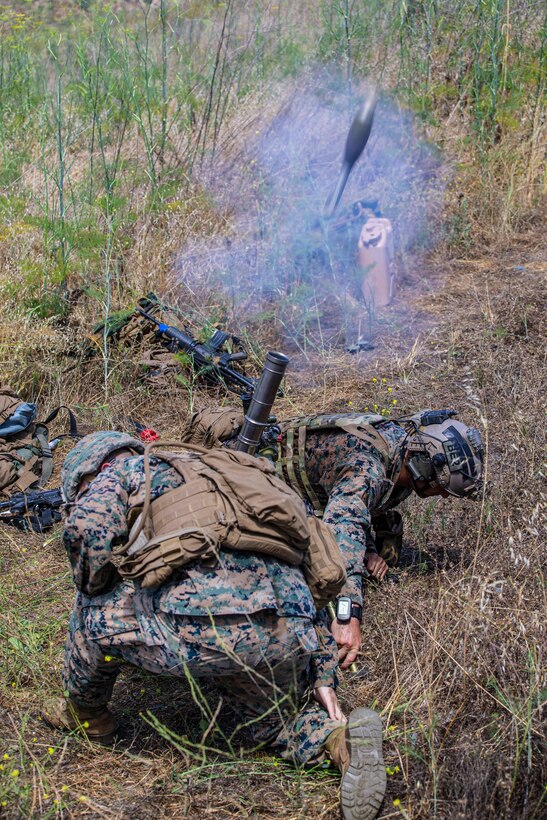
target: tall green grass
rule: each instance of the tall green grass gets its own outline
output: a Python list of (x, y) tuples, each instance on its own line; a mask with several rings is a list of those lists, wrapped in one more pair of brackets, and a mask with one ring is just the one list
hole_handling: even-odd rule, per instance
[(255, 0), (185, 3), (163, 0), (153, 5), (145, 2), (109, 4), (88, 0), (59, 11), (58, 4), (19, 2), (0, 7), (0, 242), (20, 243), (16, 254), (5, 253), (16, 275), (0, 287), (14, 309), (40, 316), (61, 315), (68, 309), (70, 288), (90, 289), (108, 314), (111, 301), (132, 287), (131, 273), (123, 270), (124, 251), (134, 242), (136, 226), (144, 217), (148, 228), (161, 230), (171, 205), (191, 198), (198, 168), (214, 159), (222, 140), (223, 127), (246, 97), (259, 106), (273, 82), (319, 62), (340, 70), (348, 85), (370, 77), (416, 112), (433, 138), (446, 145), (461, 162), (461, 175), (466, 191), (451, 224), (454, 241), (469, 244), (470, 225), (478, 219), (492, 231), (510, 231), (535, 204), (541, 192), (546, 20), (542, 5), (534, 0), (461, 0), (457, 2), (382, 0), (259, 3)]

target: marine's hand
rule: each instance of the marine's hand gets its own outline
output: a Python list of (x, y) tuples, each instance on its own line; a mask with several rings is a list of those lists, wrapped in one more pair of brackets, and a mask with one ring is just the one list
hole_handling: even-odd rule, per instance
[(315, 698), (323, 707), (327, 712), (331, 719), (346, 723), (347, 719), (341, 708), (335, 691), (333, 688), (325, 686), (321, 686), (314, 689), (313, 693)]
[(351, 618), (348, 624), (340, 624), (336, 619), (332, 621), (331, 628), (331, 632), (339, 648), (339, 660), (342, 669), (346, 669), (356, 658), (361, 645), (361, 640), (360, 621), (356, 618)]
[(371, 576), (379, 580), (383, 580), (388, 571), (388, 565), (380, 555), (374, 552), (370, 552), (367, 557), (367, 569)]

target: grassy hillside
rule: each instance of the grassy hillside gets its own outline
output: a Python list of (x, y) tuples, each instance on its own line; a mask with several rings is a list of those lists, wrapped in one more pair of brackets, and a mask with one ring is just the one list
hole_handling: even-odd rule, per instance
[[(218, 323), (244, 338), (256, 373), (268, 347), (282, 349), (291, 357), (286, 394), (276, 408), (281, 418), (306, 411), (376, 409), (392, 416), (424, 407), (457, 407), (465, 419), (481, 428), (488, 450), (488, 491), (478, 504), (429, 499), (405, 505), (407, 565), (394, 584), (367, 586), (362, 678), (342, 681), (343, 705), (373, 704), (383, 715), (389, 778), (382, 818), (539, 818), (546, 812), (544, 388), (545, 382), (545, 21), (543, 4), (518, 0), (277, 2), (3, 2), (0, 6), (0, 286), (5, 316), (0, 332), (3, 380), (46, 411), (62, 401), (75, 407), (86, 431), (119, 424), (131, 415), (174, 437), (192, 408), (233, 401), (224, 391), (205, 388), (187, 372), (164, 387), (141, 379), (140, 353), (109, 347), (100, 335), (89, 344), (93, 325), (152, 290), (180, 308), (196, 330)], [(294, 772), (263, 752), (250, 758), (223, 747), (184, 685), (124, 668), (112, 705), (124, 726), (121, 742), (110, 751), (49, 731), (38, 718), (42, 698), (58, 690), (63, 644), (73, 594), (59, 529), (44, 538), (1, 526), (0, 538), (0, 816), (109, 818), (188, 817), (337, 817), (337, 778), (325, 772)], [(317, 220), (336, 178), (348, 123), (371, 82), (381, 89), (372, 138), (350, 181), (344, 203), (363, 196), (378, 198), (396, 233), (398, 289), (393, 307), (368, 311), (357, 295), (356, 228), (333, 238)], [(352, 356), (343, 349), (361, 333), (370, 337), (375, 349)], [(69, 445), (65, 440), (56, 453), (56, 476)]]

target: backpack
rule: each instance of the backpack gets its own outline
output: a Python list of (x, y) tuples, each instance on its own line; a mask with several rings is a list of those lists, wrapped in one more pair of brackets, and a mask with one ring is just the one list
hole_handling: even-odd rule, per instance
[(242, 410), (232, 407), (226, 407), (218, 409), (206, 409), (194, 412), (187, 422), (181, 433), (181, 442), (190, 445), (199, 445), (208, 449), (220, 446), (223, 442), (233, 438), (237, 435), (244, 422), (244, 414)]
[(23, 492), (39, 482), (46, 483), (52, 473), (52, 457), (47, 438), (47, 429), (35, 422), (36, 414), (36, 405), (25, 402), (13, 391), (5, 387), (0, 387), (0, 494), (5, 498), (17, 492)]
[(146, 446), (144, 457), (146, 490), (143, 508), (126, 544), (114, 550), (123, 558), (117, 567), (122, 577), (141, 581), (143, 587), (159, 586), (177, 569), (194, 560), (215, 562), (221, 549), (252, 552), (271, 556), (302, 569), (318, 608), (323, 607), (339, 593), (346, 579), (345, 563), (331, 530), (315, 518), (308, 518), (305, 507), (300, 498), (275, 475), (275, 467), (268, 460), (226, 449), (208, 449), (194, 445), (160, 442), (159, 447), (174, 446), (184, 449), (182, 453), (157, 452), (156, 456), (171, 465), (184, 479), (185, 483), (150, 502), (150, 451), (154, 444)]
[[(24, 402), (18, 394), (6, 387), (0, 387), (0, 497), (7, 498), (16, 493), (25, 492), (32, 487), (44, 486), (50, 478), (53, 468), (52, 450), (49, 444), (47, 424), (55, 418), (63, 406), (56, 407), (43, 422), (36, 422), (36, 405)], [(67, 407), (70, 419), (70, 435), (77, 437), (76, 422), (71, 410)]]

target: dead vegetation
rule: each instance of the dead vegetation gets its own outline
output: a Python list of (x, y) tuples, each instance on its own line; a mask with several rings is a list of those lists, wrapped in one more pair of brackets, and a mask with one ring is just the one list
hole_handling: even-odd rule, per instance
[[(62, 402), (74, 407), (85, 431), (124, 425), (131, 416), (174, 438), (191, 409), (233, 400), (190, 379), (159, 388), (142, 381), (137, 354), (94, 346), (95, 356), (85, 352), (93, 322), (153, 289), (188, 312), (195, 323), (220, 321), (247, 341), (255, 373), (267, 349), (280, 348), (292, 357), (285, 396), (275, 408), (280, 418), (311, 411), (377, 410), (393, 417), (423, 407), (455, 407), (482, 431), (488, 447), (488, 490), (479, 504), (429, 500), (406, 503), (405, 565), (392, 583), (367, 587), (361, 678), (341, 680), (344, 705), (373, 704), (384, 720), (388, 790), (380, 818), (540, 820), (547, 806), (545, 634), (545, 227), (539, 211), (545, 125), (540, 104), (545, 74), (533, 75), (532, 29), (510, 48), (527, 4), (492, 4), (492, 28), (467, 28), (474, 4), (460, 3), (456, 30), (466, 34), (459, 52), (449, 38), (430, 39), (436, 3), (404, 4), (390, 17), (391, 4), (372, 3), (377, 28), (373, 63), (387, 88), (399, 86), (407, 106), (420, 113), (422, 123), (395, 139), (380, 136), (372, 148), (400, 151), (375, 176), (365, 169), (355, 184), (356, 196), (371, 186), (392, 191), (400, 242), (398, 298), (392, 307), (368, 318), (335, 265), (318, 285), (308, 273), (306, 250), (293, 269), (282, 195), (288, 177), (257, 171), (264, 131), (269, 151), (288, 140), (281, 124), (292, 103), (307, 113), (292, 73), (300, 69), (298, 43), (283, 40), (290, 75), (248, 95), (226, 116), (218, 133), (216, 165), (202, 167), (189, 182), (172, 142), (166, 149), (173, 178), (151, 151), (161, 171), (153, 197), (141, 167), (147, 156), (138, 128), (127, 138), (117, 206), (128, 220), (115, 228), (110, 258), (105, 189), (88, 205), (81, 188), (87, 156), (83, 140), (70, 145), (76, 212), (86, 230), (69, 234), (75, 252), (59, 265), (59, 234), (36, 216), (45, 215), (39, 144), (5, 177), (0, 198), (0, 284), (9, 313), (0, 329), (2, 378), (38, 403), (43, 412)], [(174, 747), (153, 721), (199, 744), (204, 731), (188, 687), (125, 667), (115, 691), (113, 708), (123, 721), (120, 744), (107, 750), (49, 731), (38, 718), (43, 697), (58, 691), (64, 641), (73, 593), (59, 530), (45, 538), (0, 527), (0, 816), (59, 818), (257, 818), (337, 818), (337, 777), (325, 772), (295, 772), (264, 753), (228, 760), (210, 753), (191, 758)], [(289, 190), (300, 195), (308, 174), (317, 201), (324, 201), (323, 181), (340, 160), (333, 146), (345, 128), (323, 109), (320, 132), (299, 130), (303, 140), (326, 151), (297, 169)], [(343, 62), (347, 45), (332, 3), (322, 5), (321, 58)], [(213, 32), (227, 4), (189, 4), (180, 26), (186, 35), (205, 11)], [(376, 349), (353, 357), (343, 351), (345, 340), (371, 319)], [(280, 5), (264, 11), (272, 41), (287, 36)], [(352, 60), (365, 66), (371, 26), (357, 29)], [(58, 25), (69, 4), (43, 4), (48, 25)], [(0, 19), (10, 38), (17, 38), (16, 3)], [(491, 34), (500, 72), (487, 74), (488, 39)], [(260, 186), (265, 186), (278, 210), (263, 216)], [(4, 139), (2, 156), (18, 160), (20, 145)], [(311, 34), (318, 15), (306, 2), (301, 11)], [(442, 160), (421, 139), (426, 132), (443, 148)], [(199, 120), (190, 127), (190, 144), (198, 151)], [(234, 55), (241, 22), (250, 23), (246, 11), (234, 24)], [(425, 214), (423, 231), (414, 232), (414, 214)], [(399, 42), (400, 54), (390, 56), (388, 35)], [(231, 258), (237, 277), (221, 279)], [(69, 445), (65, 440), (55, 456), (58, 468)], [(46, 216), (59, 220), (58, 201)], [(111, 143), (106, 148), (109, 163), (116, 157)], [(408, 172), (404, 192), (395, 183)], [(399, 117), (385, 109), (387, 125)]]
[[(449, 501), (417, 501), (406, 504), (407, 567), (398, 573), (398, 582), (368, 587), (361, 679), (342, 681), (342, 699), (349, 708), (361, 703), (374, 704), (384, 717), (389, 786), (382, 817), (443, 818), (539, 818), (543, 815), (545, 786), (545, 502), (541, 456), (545, 443), (543, 413), (545, 297), (541, 237), (530, 232), (525, 253), (501, 249), (487, 257), (448, 262), (438, 292), (414, 299), (409, 291), (399, 294), (410, 312), (430, 316), (430, 330), (404, 349), (400, 338), (385, 336), (382, 354), (293, 357), (288, 396), (279, 405), (280, 416), (299, 411), (359, 409), (395, 401), (402, 412), (422, 406), (454, 406), (481, 426), (488, 442), (489, 489), (481, 503), (464, 505)], [(1, 747), (9, 756), (2, 770), (6, 816), (131, 817), (200, 817), (213, 812), (220, 817), (337, 817), (336, 778), (320, 773), (294, 773), (268, 756), (232, 762), (184, 759), (140, 717), (149, 711), (174, 732), (200, 739), (190, 695), (183, 685), (125, 669), (115, 691), (114, 709), (123, 720), (124, 738), (114, 750), (96, 749), (73, 737), (63, 738), (42, 726), (36, 714), (44, 694), (57, 688), (65, 632), (72, 591), (59, 537), (24, 536), (2, 527), (2, 632)], [(167, 396), (149, 391), (155, 424), (167, 435), (176, 434), (184, 389)], [(212, 401), (212, 394), (198, 389), (200, 404)], [(126, 399), (129, 409), (140, 392), (137, 386)], [(10, 771), (20, 771), (10, 783)]]

